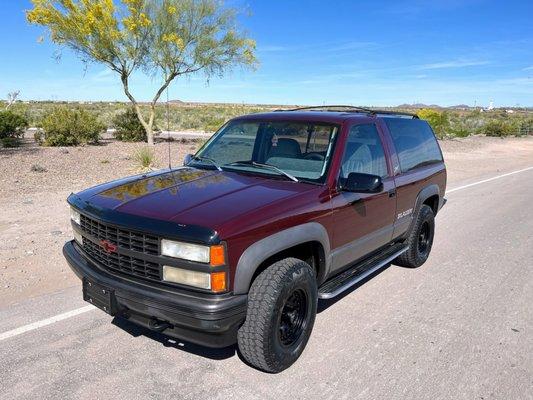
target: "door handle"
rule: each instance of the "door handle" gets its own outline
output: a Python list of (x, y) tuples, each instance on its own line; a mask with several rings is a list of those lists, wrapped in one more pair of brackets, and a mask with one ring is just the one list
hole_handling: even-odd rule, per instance
[(396, 195), (396, 189), (392, 189), (388, 191), (389, 198), (395, 197)]

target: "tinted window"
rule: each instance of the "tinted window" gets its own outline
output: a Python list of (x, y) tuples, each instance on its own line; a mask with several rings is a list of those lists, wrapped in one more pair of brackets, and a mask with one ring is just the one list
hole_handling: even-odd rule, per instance
[(429, 125), (426, 121), (415, 119), (384, 118), (390, 132), (399, 158), (400, 166), (403, 172), (427, 165), (437, 163), (442, 161), (442, 156), (435, 136)]
[(387, 169), (385, 157), (381, 141), (377, 130), (374, 124), (353, 125), (350, 130), (343, 159), (340, 176), (342, 180), (346, 179), (351, 172), (356, 172), (377, 175), (383, 177), (387, 177)]
[(199, 167), (213, 168), (213, 161), (221, 168), (244, 173), (259, 172), (265, 174), (280, 175), (273, 169), (267, 169), (254, 166), (252, 162), (267, 164), (278, 168), (298, 178), (315, 182), (323, 182), (325, 178), (337, 129), (334, 125), (310, 122), (247, 121), (234, 120), (230, 122), (218, 131), (213, 138), (198, 152), (198, 156), (210, 158), (212, 161), (195, 159), (190, 164)]

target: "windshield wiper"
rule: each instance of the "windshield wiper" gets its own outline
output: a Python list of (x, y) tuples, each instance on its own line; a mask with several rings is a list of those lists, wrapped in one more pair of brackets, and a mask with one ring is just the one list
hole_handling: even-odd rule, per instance
[(269, 169), (277, 172), (280, 174), (285, 176), (291, 180), (295, 182), (300, 182), (297, 178), (283, 170), (275, 166), (270, 164), (260, 163), (250, 160), (248, 161), (238, 161), (227, 164), (224, 164), (229, 166), (236, 165), (244, 165), (253, 166), (258, 168)]
[(223, 171), (221, 167), (216, 163), (216, 161), (211, 158), (203, 156), (192, 156), (192, 160), (204, 161), (208, 161), (209, 162), (219, 171)]

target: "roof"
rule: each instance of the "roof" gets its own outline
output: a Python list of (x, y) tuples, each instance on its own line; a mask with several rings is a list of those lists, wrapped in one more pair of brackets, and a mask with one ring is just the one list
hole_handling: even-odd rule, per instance
[(272, 120), (277, 121), (308, 121), (330, 123), (335, 123), (339, 124), (348, 119), (355, 120), (365, 120), (383, 117), (391, 117), (417, 119), (418, 117), (414, 114), (384, 110), (376, 110), (350, 106), (326, 106), (306, 107), (288, 110), (278, 110), (270, 112), (251, 114), (235, 118), (256, 121)]

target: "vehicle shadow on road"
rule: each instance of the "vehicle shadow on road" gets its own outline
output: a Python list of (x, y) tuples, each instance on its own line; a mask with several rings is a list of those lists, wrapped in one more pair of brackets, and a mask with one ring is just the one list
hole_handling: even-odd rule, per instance
[[(232, 357), (237, 356), (246, 364), (248, 364), (239, 352), (236, 344), (225, 348), (210, 348), (173, 338), (157, 332), (148, 329), (133, 323), (124, 318), (118, 316), (113, 319), (112, 324), (116, 326), (136, 338), (142, 336), (149, 338), (160, 343), (165, 347), (169, 347), (192, 354), (214, 360), (224, 360)], [(317, 311), (319, 313), (323, 312), (336, 303), (352, 293), (367, 282), (389, 268), (393, 264), (389, 263), (381, 269), (372, 274), (340, 295), (330, 300), (319, 300)]]
[(230, 358), (237, 354), (237, 346), (235, 345), (223, 348), (213, 348), (205, 347), (181, 340), (169, 337), (161, 333), (156, 332), (135, 324), (124, 318), (119, 317), (115, 317), (111, 323), (136, 338), (142, 336), (143, 336), (153, 340), (159, 342), (164, 346), (173, 348), (213, 360), (222, 360)]
[(362, 286), (367, 282), (383, 272), (393, 265), (392, 263), (388, 263), (380, 269), (367, 277), (339, 295), (331, 299), (325, 300), (319, 300), (317, 309), (317, 313), (321, 313), (355, 291)]

